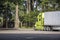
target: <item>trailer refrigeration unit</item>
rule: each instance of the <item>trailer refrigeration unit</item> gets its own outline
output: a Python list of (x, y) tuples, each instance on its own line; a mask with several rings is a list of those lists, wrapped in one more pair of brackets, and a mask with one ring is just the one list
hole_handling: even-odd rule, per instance
[(39, 13), (38, 17), (37, 15), (37, 20), (35, 24), (35, 28), (33, 29), (38, 30), (44, 30), (48, 31), (55, 30), (60, 30), (60, 11), (53, 11), (51, 12), (43, 12)]

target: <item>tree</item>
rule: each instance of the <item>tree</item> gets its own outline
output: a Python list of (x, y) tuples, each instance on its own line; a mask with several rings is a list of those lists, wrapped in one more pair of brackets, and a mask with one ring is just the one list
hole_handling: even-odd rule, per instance
[(24, 0), (9, 0), (9, 2), (13, 2), (16, 6), (16, 10), (15, 17), (15, 28), (19, 28), (19, 22), (18, 11), (18, 5), (22, 3), (19, 3), (23, 1)]
[[(19, 17), (18, 17), (18, 5), (21, 4), (21, 3), (23, 0), (0, 0), (1, 4), (5, 4), (6, 3), (7, 6), (9, 6), (7, 5), (8, 3), (14, 3), (16, 5), (16, 13), (15, 13), (15, 28), (18, 28), (19, 27)], [(7, 19), (4, 21), (7, 22)], [(6, 15), (5, 17), (7, 17), (7, 15), (5, 14)], [(7, 11), (4, 12), (7, 13)], [(8, 8), (8, 7), (7, 7)], [(6, 8), (5, 9), (6, 9)]]

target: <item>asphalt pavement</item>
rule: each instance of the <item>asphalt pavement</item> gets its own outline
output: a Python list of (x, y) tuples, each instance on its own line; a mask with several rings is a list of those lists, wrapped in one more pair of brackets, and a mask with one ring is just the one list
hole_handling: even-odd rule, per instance
[(60, 35), (58, 34), (0, 34), (0, 40), (60, 40)]
[(0, 40), (60, 40), (60, 31), (40, 31), (28, 30), (0, 30)]

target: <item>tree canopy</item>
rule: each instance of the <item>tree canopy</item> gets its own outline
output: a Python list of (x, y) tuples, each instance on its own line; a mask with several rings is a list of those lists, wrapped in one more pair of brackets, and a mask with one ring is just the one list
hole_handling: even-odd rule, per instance
[[(34, 25), (36, 17), (39, 13), (39, 12), (44, 11), (44, 12), (47, 11), (60, 11), (60, 0), (0, 0), (0, 17), (2, 17), (3, 19), (3, 15), (5, 20), (6, 18), (6, 21), (8, 16), (10, 20), (15, 20), (15, 15), (16, 17), (15, 13), (16, 15), (15, 11), (16, 13), (16, 5), (18, 5), (18, 16), (20, 23), (21, 21), (23, 25), (25, 23), (30, 24), (28, 23), (32, 24), (30, 23), (34, 24), (32, 26)], [(27, 15), (27, 10), (29, 13)]]

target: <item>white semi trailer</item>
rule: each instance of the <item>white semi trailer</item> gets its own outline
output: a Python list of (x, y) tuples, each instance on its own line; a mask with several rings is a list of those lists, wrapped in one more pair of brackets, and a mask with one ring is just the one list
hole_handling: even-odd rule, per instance
[(60, 11), (53, 11), (51, 12), (47, 12), (39, 13), (39, 15), (37, 17), (38, 20), (35, 24), (35, 29), (44, 30), (48, 31), (53, 30), (60, 30)]

